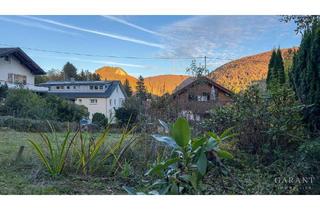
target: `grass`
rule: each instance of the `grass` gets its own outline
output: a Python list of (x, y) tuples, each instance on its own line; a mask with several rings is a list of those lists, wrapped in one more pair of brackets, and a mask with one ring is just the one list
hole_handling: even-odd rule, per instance
[[(127, 194), (122, 187), (127, 186), (139, 188), (143, 186), (143, 182), (147, 179), (143, 175), (155, 160), (162, 156), (162, 152), (166, 149), (151, 141), (148, 134), (139, 136), (139, 140), (126, 154), (123, 163), (125, 170), (119, 171), (113, 177), (105, 173), (94, 176), (84, 176), (79, 173), (73, 173), (69, 172), (53, 178), (46, 173), (38, 158), (27, 140), (32, 138), (40, 141), (40, 136), (36, 133), (32, 133), (18, 132), (10, 130), (0, 130), (0, 194), (89, 194), (93, 195), (108, 194)], [(300, 185), (278, 184), (274, 182), (274, 177), (296, 177), (296, 173), (297, 168), (294, 161), (290, 161), (280, 160), (269, 166), (265, 166), (258, 163), (258, 159), (254, 156), (234, 151), (235, 159), (226, 163), (230, 169), (232, 176), (224, 176), (216, 170), (210, 171), (208, 176), (205, 181), (208, 188), (207, 194), (298, 194), (304, 191), (299, 190)], [(18, 153), (20, 146), (26, 146), (22, 155), (19, 161), (15, 160)], [(318, 189), (315, 185), (309, 190), (305, 190), (310, 194), (320, 194)], [(110, 138), (114, 140), (119, 139), (119, 134), (111, 133)], [(62, 141), (63, 133), (58, 133)]]
[[(40, 140), (39, 134), (35, 133), (18, 132), (10, 130), (0, 130), (0, 162), (1, 166), (0, 175), (0, 194), (125, 194), (121, 187), (129, 182), (132, 185), (130, 176), (128, 178), (101, 176), (97, 177), (83, 176), (76, 174), (71, 174), (60, 176), (56, 178), (52, 178), (47, 174), (45, 174), (41, 164), (28, 141), (30, 139)], [(24, 150), (20, 159), (16, 161), (17, 154), (21, 146), (24, 146)], [(110, 134), (111, 141), (119, 138), (120, 134)], [(62, 141), (63, 133), (58, 133), (58, 136)]]

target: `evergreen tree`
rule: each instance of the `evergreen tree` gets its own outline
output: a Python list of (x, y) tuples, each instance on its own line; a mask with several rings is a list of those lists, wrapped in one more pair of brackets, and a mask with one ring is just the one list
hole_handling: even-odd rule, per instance
[(281, 85), (285, 83), (285, 74), (283, 58), (282, 57), (280, 48), (279, 47), (277, 51), (276, 62), (277, 60), (276, 65), (276, 67), (278, 79), (279, 84), (281, 84)]
[(305, 111), (305, 118), (310, 124), (312, 130), (320, 130), (320, 64), (320, 23), (315, 23), (310, 30), (306, 30), (303, 35), (301, 42), (300, 47), (294, 57), (291, 75), (291, 80), (294, 91), (295, 90), (296, 94), (300, 101), (308, 106)]
[(64, 66), (63, 68), (64, 80), (71, 80), (69, 79), (74, 78), (74, 80), (77, 76), (77, 70), (75, 66), (69, 62), (67, 62)]
[(85, 70), (81, 70), (80, 74), (78, 76), (78, 80), (81, 81), (86, 81), (87, 80), (86, 75), (84, 71)]
[(126, 93), (128, 97), (132, 96), (132, 89), (129, 83), (128, 79), (126, 79), (123, 86)]
[(283, 58), (282, 57), (280, 48), (278, 48), (278, 50), (273, 49), (271, 57), (269, 63), (268, 67), (267, 80), (266, 78), (267, 88), (269, 89), (276, 88), (280, 85), (283, 85), (285, 82), (285, 74)]
[(138, 97), (141, 101), (145, 101), (147, 98), (147, 93), (146, 88), (144, 82), (144, 78), (141, 76), (139, 76), (136, 87), (136, 97)]
[(90, 77), (92, 81), (100, 81), (101, 79), (99, 74), (95, 73), (90, 73), (91, 77)]
[(273, 82), (276, 75), (275, 76), (275, 72), (274, 70), (276, 57), (277, 55), (275, 50), (273, 50), (271, 56), (268, 66), (267, 80), (266, 78), (266, 80), (268, 88), (270, 87), (272, 82)]

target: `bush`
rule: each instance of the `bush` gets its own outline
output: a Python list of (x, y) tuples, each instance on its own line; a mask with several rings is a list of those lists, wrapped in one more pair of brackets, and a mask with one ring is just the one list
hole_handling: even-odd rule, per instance
[(212, 110), (209, 118), (202, 124), (202, 128), (206, 130), (212, 130), (219, 132), (229, 127), (234, 127), (236, 132), (239, 133), (237, 145), (240, 148), (250, 153), (259, 154), (263, 154), (269, 158), (273, 158), (277, 150), (293, 151), (304, 141), (306, 136), (304, 126), (302, 122), (302, 116), (301, 112), (303, 107), (295, 98), (293, 91), (286, 87), (282, 87), (277, 90), (263, 94), (257, 87), (253, 86), (243, 93), (237, 96), (234, 104)]
[(132, 124), (136, 122), (138, 114), (138, 112), (137, 110), (132, 108), (127, 108), (121, 107), (115, 110), (115, 115), (121, 127), (122, 126), (129, 124)]
[(8, 88), (7, 84), (3, 85), (0, 85), (0, 103), (2, 99), (5, 98), (6, 98), (8, 92)]
[(39, 120), (46, 120), (63, 121), (61, 122), (68, 121), (72, 122), (79, 121), (83, 117), (88, 116), (87, 108), (74, 104), (71, 102), (62, 99), (56, 96), (50, 95), (41, 96), (31, 91), (23, 89), (9, 89), (4, 103), (1, 109), (2, 115), (8, 115), (19, 118), (27, 118)]
[(92, 118), (92, 123), (93, 123), (99, 126), (100, 127), (101, 127), (105, 128), (108, 124), (108, 118), (106, 118), (104, 114), (100, 113), (95, 113)]
[(50, 110), (53, 110), (54, 114), (53, 119), (60, 121), (68, 121), (72, 122), (74, 121), (78, 122), (81, 119), (85, 117), (89, 116), (88, 109), (84, 106), (75, 104), (72, 102), (63, 99), (57, 96), (53, 95), (45, 95), (44, 97), (47, 102), (48, 106)]
[[(220, 171), (227, 173), (227, 167), (220, 161), (223, 159), (231, 159), (233, 156), (228, 152), (220, 147), (223, 142), (235, 136), (235, 134), (231, 133), (231, 128), (224, 131), (220, 136), (212, 132), (209, 132), (204, 135), (194, 138), (191, 137), (191, 129), (187, 120), (183, 118), (178, 118), (174, 124), (170, 126), (165, 123), (160, 121), (164, 128), (169, 134), (169, 136), (153, 135), (153, 138), (158, 141), (167, 144), (172, 149), (171, 156), (164, 159), (163, 161), (155, 163), (153, 167), (145, 175), (153, 175), (155, 181), (147, 186), (148, 194), (202, 194), (206, 192), (206, 187), (203, 182), (208, 173), (210, 167), (216, 167), (220, 169)], [(126, 191), (131, 194), (138, 194), (133, 189), (124, 187)]]
[[(13, 129), (17, 131), (24, 132), (47, 132), (51, 131), (48, 121), (40, 120), (36, 120), (20, 118), (15, 118), (11, 116), (0, 116), (0, 127), (5, 127)], [(50, 121), (50, 123), (54, 128), (57, 132), (63, 132), (69, 129), (74, 131), (77, 129), (78, 125), (77, 123), (61, 122), (54, 121)]]

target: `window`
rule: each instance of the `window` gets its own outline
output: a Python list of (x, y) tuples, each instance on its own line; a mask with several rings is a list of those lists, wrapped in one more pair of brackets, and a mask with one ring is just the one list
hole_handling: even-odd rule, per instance
[(78, 100), (81, 104), (82, 100), (82, 99), (78, 99)]
[(97, 99), (90, 99), (90, 103), (92, 104), (96, 104), (97, 103)]
[(90, 86), (90, 90), (93, 90), (93, 86)]
[(64, 86), (61, 86), (61, 89), (64, 89)]
[(116, 106), (116, 99), (114, 99), (114, 106)]
[(110, 99), (109, 102), (110, 106), (112, 106), (112, 99)]
[(27, 83), (27, 77), (25, 75), (15, 74), (10, 73), (9, 75), (8, 73), (8, 81), (9, 83), (20, 84), (26, 85)]
[(116, 88), (116, 93), (118, 93), (118, 88)]
[(56, 89), (60, 89), (60, 87), (58, 86), (56, 86)]
[(70, 89), (70, 86), (67, 86), (67, 89)]
[(102, 90), (103, 88), (103, 86), (99, 86), (99, 89)]
[(98, 90), (98, 86), (93, 87), (96, 89), (94, 90)]
[(8, 74), (8, 81), (9, 83), (13, 83), (14, 79), (13, 80), (14, 75), (13, 77), (14, 74), (10, 74), (12, 73)]
[(76, 89), (76, 86), (73, 86), (73, 89)]
[(197, 99), (197, 97), (191, 94), (188, 95), (188, 100), (191, 101), (196, 101)]

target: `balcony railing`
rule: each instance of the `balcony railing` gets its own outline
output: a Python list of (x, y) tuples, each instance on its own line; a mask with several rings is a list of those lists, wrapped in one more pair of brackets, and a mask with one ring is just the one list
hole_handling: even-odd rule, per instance
[(46, 87), (42, 87), (31, 84), (27, 84), (23, 85), (24, 84), (18, 84), (10, 83), (6, 81), (2, 80), (0, 80), (0, 85), (4, 85), (7, 84), (8, 88), (11, 89), (16, 89), (21, 88), (26, 89), (37, 92), (48, 92), (48, 88)]

